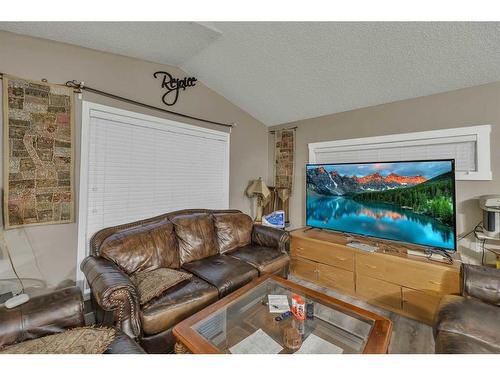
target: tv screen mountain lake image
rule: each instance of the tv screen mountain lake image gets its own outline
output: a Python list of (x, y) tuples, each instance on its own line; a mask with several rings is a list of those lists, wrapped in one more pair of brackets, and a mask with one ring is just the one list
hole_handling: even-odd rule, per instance
[(454, 174), (452, 161), (423, 161), (419, 162), (404, 162), (384, 163), (307, 165), (306, 175), (307, 191), (307, 216), (306, 225), (387, 239), (452, 250), (455, 248), (454, 211)]

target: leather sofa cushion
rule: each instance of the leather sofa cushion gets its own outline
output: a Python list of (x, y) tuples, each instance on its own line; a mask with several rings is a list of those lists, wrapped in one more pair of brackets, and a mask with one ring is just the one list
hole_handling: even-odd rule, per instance
[(218, 253), (218, 248), (215, 236), (215, 231), (213, 219), (211, 215), (206, 213), (181, 215), (170, 218), (175, 227), (175, 232), (178, 239), (179, 254), (181, 266), (186, 263), (209, 257)]
[(217, 300), (218, 296), (218, 292), (215, 287), (194, 276), (190, 280), (179, 284), (171, 288), (162, 296), (145, 305), (142, 309), (141, 314), (141, 320), (144, 333), (148, 335), (153, 335), (166, 330), (205, 307)]
[(259, 275), (275, 273), (288, 266), (290, 259), (288, 255), (280, 251), (276, 248), (264, 247), (262, 246), (248, 245), (226, 254), (227, 255), (234, 257), (250, 264), (259, 270)]
[(500, 352), (500, 308), (496, 306), (485, 303), (475, 298), (449, 295), (442, 298), (440, 304), (437, 316), (435, 322), (435, 329), (438, 336), (447, 332), (461, 335), (468, 340), (477, 340), (494, 347)]
[(251, 265), (236, 258), (224, 255), (218, 255), (189, 263), (183, 265), (183, 268), (218, 288), (220, 298), (236, 290), (249, 282), (258, 276), (258, 271)]
[(249, 244), (250, 245), (253, 225), (253, 221), (248, 215), (241, 213), (220, 213), (218, 214), (214, 214), (214, 221), (219, 249), (221, 254)]
[(177, 241), (173, 229), (173, 224), (165, 218), (164, 220), (158, 223), (153, 223), (129, 229), (123, 229), (107, 237), (102, 243), (99, 250), (101, 256), (115, 263), (129, 275), (141, 271), (150, 271), (159, 268), (179, 268), (179, 260), (177, 246)]
[(489, 354), (500, 353), (500, 347), (473, 338), (459, 333), (445, 332), (441, 332), (437, 337), (435, 343), (435, 354)]

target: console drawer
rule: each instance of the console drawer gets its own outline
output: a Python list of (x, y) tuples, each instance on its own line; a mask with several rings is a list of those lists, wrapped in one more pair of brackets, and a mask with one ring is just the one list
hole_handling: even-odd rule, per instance
[(317, 282), (318, 276), (318, 272), (317, 263), (309, 261), (304, 259), (292, 257), (290, 264), (291, 273), (296, 276), (313, 282)]
[(384, 281), (357, 274), (356, 277), (356, 294), (369, 303), (376, 305), (386, 306), (400, 310), (402, 306), (401, 289), (399, 285), (392, 284)]
[(403, 310), (412, 316), (431, 325), (433, 324), (434, 316), (438, 307), (441, 297), (441, 296), (433, 294), (429, 294), (419, 291), (403, 287), (402, 292)]
[(356, 270), (357, 274), (362, 275), (369, 276), (374, 278), (383, 279), (387, 279), (387, 269), (388, 259), (380, 259), (374, 254), (356, 254)]
[(452, 294), (459, 293), (459, 273), (455, 270), (440, 265), (413, 261), (404, 258), (381, 256), (377, 254), (356, 254), (356, 272), (362, 275), (384, 280), (407, 287), (437, 294)]
[(291, 250), (292, 256), (304, 257), (305, 258), (329, 265), (342, 268), (349, 271), (354, 271), (354, 253), (350, 250), (343, 248), (342, 246), (331, 243), (324, 243), (296, 238), (292, 237), (291, 244)]
[(355, 293), (354, 273), (343, 269), (322, 264), (318, 264), (318, 284), (336, 290), (352, 295)]

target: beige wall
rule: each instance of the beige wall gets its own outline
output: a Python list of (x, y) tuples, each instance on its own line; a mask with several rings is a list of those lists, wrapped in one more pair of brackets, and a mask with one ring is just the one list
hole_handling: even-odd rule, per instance
[[(461, 233), (472, 229), (481, 219), (481, 213), (476, 198), (485, 194), (500, 194), (500, 83), (490, 84), (381, 105), (280, 125), (272, 129), (297, 126), (296, 167), (294, 181), (294, 189), (291, 199), (291, 224), (293, 228), (305, 225), (305, 165), (308, 161), (308, 143), (419, 131), (488, 124), (492, 124), (491, 143), (491, 156), (493, 177), (493, 181), (457, 181), (456, 187), (457, 205), (457, 232)], [(465, 259), (471, 258), (477, 260), (478, 256), (475, 243), (463, 240), (459, 249)], [(274, 158), (271, 146), (269, 149), (270, 159)], [(270, 174), (272, 175), (272, 163), (270, 163)]]
[[(44, 78), (53, 83), (62, 83), (74, 79), (83, 81), (89, 86), (101, 89), (123, 96), (157, 106), (163, 107), (159, 82), (151, 76), (156, 70), (166, 70), (175, 76), (182, 77), (185, 73), (177, 68), (54, 42), (7, 33), (0, 31), (0, 72), (6, 73), (29, 79), (38, 80)], [(267, 130), (264, 125), (214, 91), (199, 82), (196, 87), (182, 92), (176, 105), (167, 109), (226, 123), (237, 123), (237, 127), (232, 131), (230, 149), (230, 206), (252, 214), (252, 202), (243, 194), (249, 180), (261, 176), (266, 179), (268, 167)], [(5, 234), (21, 276), (45, 279), (49, 285), (55, 285), (65, 280), (74, 280), (75, 275), (77, 240), (77, 225), (75, 224), (31, 227), (21, 230), (10, 230)], [(102, 97), (85, 93), (83, 99), (155, 116), (170, 118), (178, 121), (196, 123), (179, 118), (170, 117), (157, 111), (150, 111)], [(75, 182), (78, 189), (81, 102), (77, 99), (76, 110), (76, 161)], [(0, 254), (0, 278), (14, 277), (7, 263), (5, 254)], [(220, 127), (200, 123), (196, 125), (220, 129)], [(42, 274), (36, 269), (36, 259)], [(37, 259), (30, 251), (32, 246)], [(0, 280), (0, 293), (3, 287)]]

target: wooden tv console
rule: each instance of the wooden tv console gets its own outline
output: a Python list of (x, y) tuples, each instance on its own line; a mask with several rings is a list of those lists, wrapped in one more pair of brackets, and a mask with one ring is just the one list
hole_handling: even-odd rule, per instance
[[(346, 245), (351, 240), (344, 234), (327, 231), (299, 229), (291, 232), (291, 272), (295, 276), (352, 296), (381, 307), (428, 324), (432, 324), (439, 301), (444, 294), (460, 294), (460, 268), (456, 261), (453, 265), (433, 261), (420, 257), (407, 255), (407, 251), (410, 247), (387, 241), (377, 240), (378, 250), (372, 253), (353, 248)], [(358, 241), (368, 243), (373, 242), (361, 237), (351, 236)]]

